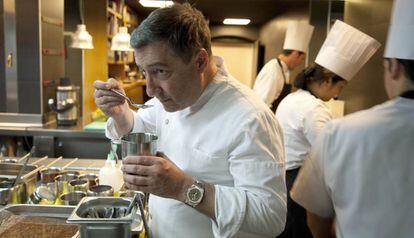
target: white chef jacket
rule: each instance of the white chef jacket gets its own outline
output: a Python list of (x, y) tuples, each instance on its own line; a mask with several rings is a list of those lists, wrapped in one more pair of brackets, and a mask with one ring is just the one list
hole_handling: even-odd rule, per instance
[(335, 217), (337, 237), (387, 238), (392, 237), (406, 238), (413, 237), (414, 231), (414, 211), (412, 206), (414, 199), (414, 108), (414, 100), (399, 97), (371, 109), (355, 113), (327, 124), (311, 157), (306, 161), (301, 170), (291, 193), (294, 200), (313, 213), (323, 217)]
[(291, 93), (282, 100), (277, 109), (276, 113), (276, 117), (282, 128), (284, 138), (285, 154), (285, 166), (286, 170), (290, 170), (298, 168), (302, 165), (304, 160), (308, 157), (312, 146), (316, 141), (318, 135), (326, 123), (332, 119), (332, 115), (331, 112), (324, 102), (314, 96), (310, 92), (300, 89), (295, 92)]
[(284, 72), (286, 78), (286, 82), (288, 85), (290, 74), (286, 64), (281, 60), (280, 61), (283, 68), (283, 71), (282, 70), (276, 59), (272, 59), (262, 68), (257, 77), (254, 85), (253, 90), (270, 108), (273, 102), (278, 98), (281, 93), (283, 89), (284, 83), (285, 82), (282, 71)]
[[(159, 137), (157, 144), (158, 150), (163, 152), (180, 168), (186, 173), (199, 180), (215, 185), (215, 213), (217, 222), (185, 204), (176, 200), (150, 195), (149, 208), (152, 219), (151, 226), (154, 237), (274, 237), (284, 229), (286, 210), (286, 190), (284, 176), (284, 153), (281, 130), (273, 114), (260, 99), (255, 96), (253, 92), (233, 78), (224, 67), (222, 58), (214, 57), (220, 70), (195, 104), (180, 111), (169, 113), (164, 110), (161, 103), (155, 98), (146, 103), (154, 105), (153, 108), (141, 110), (134, 114), (134, 123), (133, 132), (143, 131), (156, 133)], [(111, 118), (107, 124), (106, 134), (110, 138), (119, 137)]]

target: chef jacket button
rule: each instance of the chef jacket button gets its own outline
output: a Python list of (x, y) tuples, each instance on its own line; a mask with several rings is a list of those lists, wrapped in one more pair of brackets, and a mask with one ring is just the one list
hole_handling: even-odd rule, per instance
[(165, 119), (165, 124), (168, 125), (169, 123), (169, 119)]

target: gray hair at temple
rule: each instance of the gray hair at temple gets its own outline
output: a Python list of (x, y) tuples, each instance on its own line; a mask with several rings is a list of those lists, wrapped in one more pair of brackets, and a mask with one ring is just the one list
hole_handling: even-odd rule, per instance
[(211, 36), (208, 24), (202, 13), (187, 3), (183, 4), (176, 3), (169, 7), (158, 9), (154, 11), (132, 32), (131, 41), (132, 48), (137, 49), (144, 47), (154, 42), (160, 41), (164, 41), (168, 43), (170, 47), (177, 56), (181, 57), (184, 62), (188, 63), (192, 57), (196, 54), (203, 48), (207, 51), (210, 57), (212, 56), (211, 45)]

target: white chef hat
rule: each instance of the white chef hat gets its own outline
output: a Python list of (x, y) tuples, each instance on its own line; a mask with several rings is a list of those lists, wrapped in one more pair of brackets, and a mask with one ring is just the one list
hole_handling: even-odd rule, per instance
[(390, 58), (409, 59), (414, 59), (414, 40), (413, 42), (414, 34), (414, 0), (395, 0), (394, 3), (392, 16), (390, 26), (388, 33), (388, 37), (384, 57)]
[(337, 19), (324, 42), (316, 58), (315, 62), (343, 78), (348, 81), (354, 76), (371, 57), (381, 45), (380, 43), (373, 38)]
[(287, 25), (287, 27), (285, 39), (283, 49), (286, 50), (295, 50), (307, 53), (310, 40), (311, 39), (314, 28), (313, 26), (308, 24), (308, 23), (296, 21), (289, 21)]

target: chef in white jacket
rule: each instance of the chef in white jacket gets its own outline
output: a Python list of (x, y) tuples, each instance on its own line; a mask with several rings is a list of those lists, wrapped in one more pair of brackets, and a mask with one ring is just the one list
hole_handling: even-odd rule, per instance
[(188, 4), (177, 4), (153, 11), (132, 34), (131, 45), (135, 50), (136, 63), (147, 79), (147, 94), (154, 97), (146, 103), (154, 107), (136, 112), (131, 111), (125, 102), (107, 89), (122, 90), (115, 80), (95, 82), (95, 102), (110, 118), (107, 123), (106, 134), (109, 138), (118, 138), (130, 132), (155, 132), (159, 138), (157, 145), (159, 153), (155, 156), (130, 156), (123, 160), (124, 180), (128, 188), (150, 193), (149, 210), (152, 219), (150, 226), (154, 237), (274, 237), (283, 230), (286, 213), (286, 190), (284, 182), (284, 153), (281, 130), (273, 114), (259, 98), (249, 89), (241, 84), (228, 73), (222, 58), (212, 56), (209, 28), (202, 14)]
[[(332, 119), (332, 114), (324, 102), (336, 97), (346, 85), (368, 60), (380, 46), (376, 40), (362, 32), (341, 21), (336, 21), (326, 39), (316, 58), (315, 65), (306, 69), (299, 74), (295, 80), (294, 84), (299, 90), (288, 95), (280, 104), (276, 112), (276, 116), (283, 130), (285, 151), (286, 166), (286, 180), (287, 190), (290, 191), (300, 168), (308, 156), (312, 146), (316, 141), (318, 135), (326, 123)], [(286, 229), (280, 237), (312, 237), (306, 223), (306, 211), (292, 200), (288, 193), (288, 212), (287, 216)]]
[(256, 94), (274, 111), (275, 111), (281, 100), (291, 92), (290, 75), (290, 71), (301, 65), (305, 58), (308, 50), (310, 39), (311, 39), (314, 27), (305, 22), (295, 21), (288, 21), (285, 39), (283, 47), (283, 52), (277, 58), (273, 59), (266, 63), (259, 73), (255, 81), (253, 89)]
[(301, 170), (291, 193), (292, 198), (308, 210), (308, 223), (315, 237), (329, 237), (335, 226), (336, 237), (390, 238), (388, 237), (409, 238), (413, 237), (414, 231), (413, 221), (414, 217), (413, 203), (414, 199), (414, 165), (413, 161), (414, 147), (414, 43), (412, 39), (414, 32), (414, 2), (410, 0), (395, 0), (384, 58), (384, 79), (386, 91), (391, 100), (367, 110), (355, 113), (327, 124), (322, 133), (310, 159), (306, 161)]

